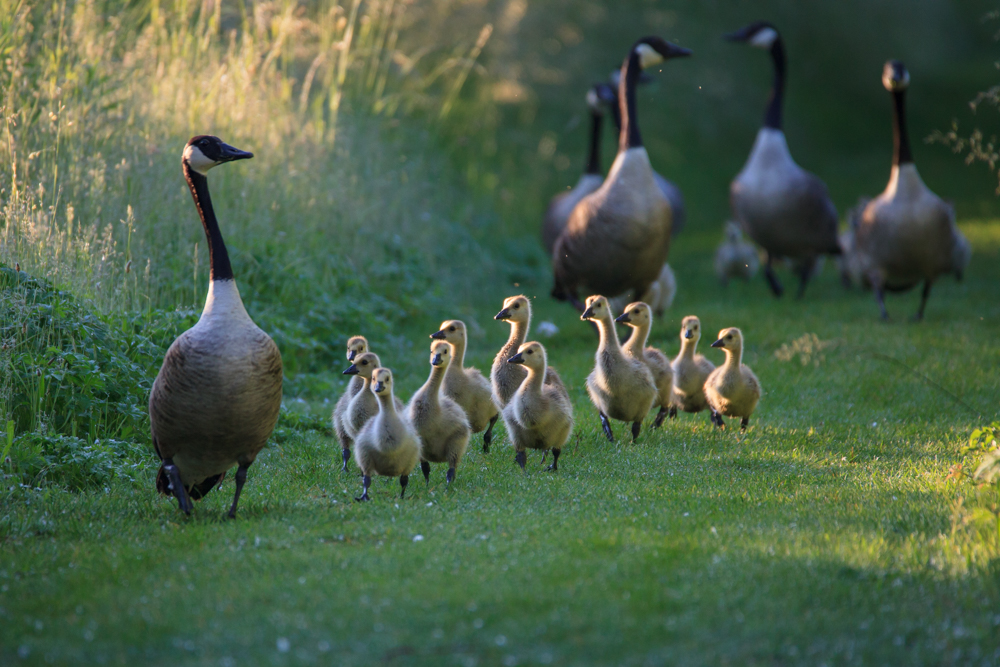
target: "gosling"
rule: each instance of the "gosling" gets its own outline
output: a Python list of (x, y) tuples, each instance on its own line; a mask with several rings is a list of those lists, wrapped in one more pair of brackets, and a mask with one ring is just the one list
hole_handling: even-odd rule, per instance
[(434, 342), (431, 347), (430, 360), (431, 368), (429, 379), (411, 398), (406, 409), (406, 417), (419, 434), (421, 443), (420, 464), (425, 479), (429, 484), (430, 462), (448, 464), (446, 479), (449, 487), (455, 477), (457, 467), (467, 448), (471, 432), (468, 419), (461, 406), (442, 391), (452, 361), (452, 346), (444, 342)]
[(568, 392), (561, 382), (557, 383), (548, 382), (546, 377), (549, 371), (545, 349), (540, 343), (530, 342), (521, 345), (516, 354), (508, 359), (508, 363), (525, 367), (526, 375), (520, 386), (504, 409), (504, 419), (506, 424), (515, 426), (511, 431), (512, 440), (516, 451), (515, 460), (524, 471), (526, 463), (526, 448), (553, 452), (553, 461), (547, 469), (553, 471), (558, 471), (558, 460), (562, 449), (568, 440), (573, 428), (573, 414), (572, 405)]
[(652, 308), (644, 302), (635, 302), (627, 306), (622, 314), (615, 321), (632, 327), (633, 332), (622, 348), (626, 356), (641, 361), (646, 364), (652, 374), (657, 390), (657, 397), (654, 404), (660, 407), (653, 426), (660, 427), (668, 414), (672, 403), (673, 373), (670, 361), (662, 351), (656, 348), (646, 346), (652, 324)]
[[(346, 472), (351, 453), (350, 449), (353, 441), (346, 431), (343, 421), (346, 415), (351, 399), (364, 389), (364, 379), (359, 376), (354, 376), (350, 380), (346, 389), (337, 402), (331, 416), (334, 433), (342, 449), (342, 456), (343, 464), (342, 471)], [(368, 342), (364, 336), (353, 336), (347, 342), (347, 358), (350, 363), (359, 355), (369, 351)]]
[(757, 272), (759, 268), (759, 261), (757, 252), (753, 245), (745, 240), (738, 224), (733, 221), (726, 221), (724, 228), (724, 241), (717, 247), (714, 264), (716, 274), (723, 286), (727, 285), (729, 280), (735, 278), (748, 282)]
[(360, 502), (368, 501), (372, 474), (390, 477), (399, 477), (401, 490), (400, 499), (404, 497), (409, 475), (417, 464), (420, 457), (421, 440), (413, 425), (399, 415), (396, 399), (393, 394), (393, 380), (391, 370), (384, 368), (377, 368), (372, 375), (370, 391), (377, 399), (379, 408), (378, 414), (367, 422), (355, 438), (355, 460), (363, 474), (363, 494), (355, 499)]
[(451, 360), (444, 375), (443, 386), (444, 394), (457, 403), (465, 411), (472, 433), (478, 433), (485, 430), (483, 437), (483, 452), (488, 454), (492, 438), (493, 428), (499, 417), (499, 410), (494, 401), (490, 383), (477, 368), (464, 368), (464, 361), (467, 344), (467, 330), (465, 324), (458, 320), (449, 320), (441, 323), (440, 330), (430, 336), (433, 339), (446, 341), (452, 347)]
[(725, 353), (726, 359), (723, 365), (715, 369), (706, 379), (704, 387), (705, 395), (712, 412), (713, 421), (718, 427), (725, 428), (722, 416), (741, 417), (741, 431), (745, 431), (761, 395), (761, 387), (759, 381), (751, 369), (742, 363), (743, 338), (741, 332), (737, 327), (720, 330), (718, 339), (712, 344), (712, 348), (721, 348)]
[[(491, 371), (491, 382), (495, 404), (502, 410), (521, 385), (526, 375), (526, 371), (518, 365), (509, 364), (507, 360), (517, 353), (521, 345), (525, 343), (529, 329), (532, 315), (530, 302), (523, 294), (505, 299), (503, 309), (495, 316), (494, 320), (510, 322), (511, 332), (508, 340), (495, 357)], [(546, 373), (546, 382), (562, 385), (561, 376), (550, 366)]]
[[(705, 410), (708, 406), (704, 390), (705, 381), (716, 368), (712, 362), (695, 351), (701, 336), (699, 317), (687, 316), (682, 321), (680, 336), (681, 342), (680, 352), (672, 362), (673, 378), (673, 401), (670, 412), (670, 418), (676, 417), (678, 408), (689, 413), (696, 413)], [(715, 418), (710, 414), (710, 422), (715, 425)]]
[(632, 423), (633, 442), (638, 438), (643, 420), (650, 410), (657, 396), (657, 389), (651, 372), (645, 363), (624, 354), (616, 333), (614, 321), (607, 298), (596, 295), (587, 298), (581, 319), (596, 322), (599, 330), (600, 340), (595, 359), (595, 367), (586, 380), (587, 390), (594, 405), (598, 408), (603, 430), (609, 441), (614, 441), (614, 437), (608, 418)]
[[(372, 376), (375, 370), (382, 366), (379, 357), (370, 351), (355, 357), (354, 363), (343, 372), (344, 375), (356, 375), (362, 379), (362, 390), (352, 398), (347, 408), (342, 424), (347, 435), (353, 440), (369, 420), (378, 413), (379, 409), (377, 399), (370, 389)], [(402, 402), (395, 398), (395, 405), (398, 411), (404, 410)]]

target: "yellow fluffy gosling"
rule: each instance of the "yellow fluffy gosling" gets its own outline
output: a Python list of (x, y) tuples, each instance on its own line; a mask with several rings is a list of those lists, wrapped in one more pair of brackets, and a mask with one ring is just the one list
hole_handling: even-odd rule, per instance
[[(370, 390), (371, 379), (375, 370), (382, 365), (376, 353), (368, 352), (355, 357), (354, 363), (342, 373), (346, 375), (355, 375), (361, 378), (363, 384), (361, 391), (352, 398), (348, 405), (342, 424), (348, 436), (353, 440), (368, 421), (378, 413), (378, 400)], [(397, 398), (395, 399), (397, 410), (403, 410), (403, 404)]]
[[(331, 419), (335, 435), (342, 449), (343, 471), (347, 472), (347, 465), (351, 454), (350, 449), (353, 443), (343, 424), (351, 399), (364, 389), (364, 379), (359, 376), (354, 376), (350, 380), (346, 389), (337, 402), (333, 410)], [(364, 336), (353, 336), (347, 342), (347, 351), (346, 355), (349, 362), (353, 362), (358, 355), (368, 352), (368, 342)]]
[(573, 425), (572, 405), (568, 392), (561, 382), (551, 382), (547, 380), (548, 368), (545, 349), (540, 343), (531, 342), (522, 344), (515, 355), (508, 359), (508, 364), (524, 366), (526, 377), (504, 410), (505, 424), (516, 426), (510, 431), (516, 452), (515, 459), (523, 471), (526, 463), (526, 449), (552, 450), (554, 460), (547, 470), (558, 471), (558, 458), (571, 433)]
[(659, 427), (668, 414), (671, 406), (673, 385), (673, 372), (670, 361), (662, 351), (656, 348), (646, 346), (652, 324), (652, 308), (644, 302), (636, 302), (626, 306), (625, 311), (614, 321), (627, 325), (633, 329), (631, 336), (623, 346), (623, 350), (626, 356), (644, 362), (651, 372), (657, 389), (657, 398), (653, 405), (658, 405), (660, 409), (655, 419), (654, 427)]
[(432, 339), (446, 341), (451, 347), (451, 359), (443, 379), (443, 390), (445, 395), (456, 402), (465, 411), (472, 433), (478, 433), (485, 430), (483, 437), (483, 451), (488, 453), (492, 438), (492, 430), (499, 416), (499, 410), (493, 398), (491, 384), (477, 368), (464, 368), (464, 362), (467, 343), (467, 330), (465, 324), (458, 320), (449, 320), (441, 323), (440, 330), (430, 336)]
[[(700, 320), (695, 316), (688, 316), (683, 319), (680, 333), (681, 349), (676, 358), (672, 361), (673, 377), (673, 401), (670, 412), (671, 419), (675, 417), (678, 408), (686, 412), (695, 413), (705, 410), (708, 406), (704, 390), (705, 381), (716, 368), (714, 364), (703, 356), (695, 352), (701, 336)], [(714, 416), (709, 415), (714, 426)]]
[(396, 400), (393, 394), (393, 380), (391, 370), (384, 368), (377, 368), (372, 375), (370, 391), (377, 399), (379, 408), (378, 414), (367, 422), (355, 438), (355, 459), (363, 474), (363, 494), (356, 498), (357, 502), (370, 500), (368, 492), (372, 474), (389, 477), (399, 477), (401, 489), (400, 499), (404, 497), (409, 475), (419, 461), (421, 446), (420, 437), (412, 425), (398, 413)]
[(724, 364), (713, 371), (705, 381), (704, 390), (707, 401), (712, 411), (713, 420), (718, 427), (725, 427), (722, 416), (741, 417), (741, 430), (746, 430), (750, 418), (761, 396), (761, 387), (757, 378), (750, 368), (742, 363), (743, 338), (741, 332), (737, 327), (720, 330), (718, 339), (711, 346), (722, 349), (727, 357)]

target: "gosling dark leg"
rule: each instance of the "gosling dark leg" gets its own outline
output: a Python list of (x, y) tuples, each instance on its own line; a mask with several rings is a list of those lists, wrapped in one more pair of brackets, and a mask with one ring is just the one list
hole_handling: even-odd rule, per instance
[(552, 471), (558, 471), (558, 459), (561, 453), (561, 449), (552, 449), (553, 456), (553, 460), (552, 464), (548, 466), (547, 470)]
[(711, 418), (716, 427), (725, 428), (725, 423), (724, 423), (720, 414), (713, 409), (711, 413)]
[(658, 428), (661, 427), (663, 422), (669, 414), (669, 410), (665, 407), (661, 407), (654, 421), (654, 428)]
[(363, 493), (360, 497), (355, 497), (355, 500), (359, 502), (364, 502), (370, 500), (368, 491), (371, 483), (371, 477), (366, 474), (363, 477)]
[(743, 417), (741, 420), (741, 432), (745, 432), (747, 429), (749, 422), (749, 417)]
[(779, 298), (783, 295), (783, 287), (774, 272), (773, 267), (773, 259), (768, 252), (766, 260), (764, 274), (770, 288), (774, 295)]
[(631, 430), (632, 434), (632, 442), (634, 443), (637, 439), (640, 433), (641, 429), (641, 421), (633, 422)]
[(454, 467), (450, 467), (447, 472), (446, 476), (446, 480), (449, 487), (454, 480), (456, 474), (456, 470)]
[(489, 453), (490, 446), (492, 441), (492, 430), (499, 417), (499, 414), (492, 417), (486, 430), (483, 437), (483, 453)]
[(240, 495), (247, 478), (247, 472), (250, 464), (239, 464), (235, 477), (235, 483), (236, 487), (233, 501), (228, 515), (230, 519), (235, 518)]
[(429, 484), (430, 467), (430, 463), (427, 461), (420, 461), (420, 467), (426, 482)]
[(179, 509), (189, 516), (193, 508), (192, 503), (185, 488), (182, 483), (179, 471), (171, 459), (163, 459), (164, 470), (168, 478), (170, 491), (178, 500)]
[(544, 465), (548, 455), (548, 450), (543, 450), (543, 455), (541, 460), (541, 464)]
[(406, 488), (407, 488), (409, 476), (407, 475), (403, 475), (399, 477), (401, 489), (400, 499), (404, 498)]
[(669, 410), (669, 418), (674, 420), (677, 416), (677, 407), (675, 406), (671, 406)]
[(342, 455), (343, 463), (342, 472), (348, 472), (348, 462), (351, 456), (350, 449), (346, 447), (342, 449)]
[(919, 308), (913, 319), (914, 321), (918, 322), (923, 320), (925, 309), (930, 292), (932, 283), (928, 279), (924, 284)]
[(602, 412), (599, 413), (602, 426), (603, 430), (606, 436), (609, 441), (614, 442), (614, 436), (607, 416)]
[(525, 471), (526, 461), (526, 451), (522, 450), (517, 452), (515, 456), (515, 462), (521, 467), (522, 471)]

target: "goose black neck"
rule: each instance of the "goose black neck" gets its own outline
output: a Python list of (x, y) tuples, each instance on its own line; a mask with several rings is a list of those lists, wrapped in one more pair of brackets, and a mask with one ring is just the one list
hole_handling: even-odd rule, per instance
[(184, 173), (203, 224), (209, 249), (210, 265), (210, 280), (232, 280), (234, 276), (227, 250), (220, 231), (211, 200), (206, 176), (195, 171), (185, 162), (183, 166)]
[(913, 162), (906, 125), (905, 104), (905, 91), (896, 91), (892, 92), (894, 105), (893, 126), (894, 152), (893, 157), (893, 165), (897, 167), (904, 164)]
[(599, 175), (601, 172), (601, 161), (600, 156), (603, 114), (591, 109), (591, 137), (588, 160), (585, 173)]
[(770, 50), (774, 66), (774, 80), (771, 95), (765, 115), (764, 126), (769, 128), (782, 130), (782, 112), (786, 65), (784, 49), (782, 40), (779, 36), (773, 43)]
[(623, 65), (619, 85), (619, 100), (621, 120), (621, 127), (619, 141), (619, 152), (643, 146), (637, 119), (636, 92), (637, 84), (641, 71), (638, 53), (633, 49), (628, 59)]

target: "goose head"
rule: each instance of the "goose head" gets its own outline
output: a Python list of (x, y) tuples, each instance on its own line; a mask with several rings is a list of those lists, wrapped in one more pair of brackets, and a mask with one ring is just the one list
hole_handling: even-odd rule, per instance
[(358, 375), (366, 379), (371, 379), (374, 370), (380, 366), (380, 361), (377, 355), (370, 352), (366, 352), (357, 356), (351, 366), (342, 373), (348, 375)]
[(724, 36), (727, 41), (736, 42), (744, 42), (751, 46), (765, 50), (770, 50), (775, 43), (780, 39), (780, 35), (774, 25), (766, 21), (757, 21)]
[(191, 138), (186, 145), (182, 155), (182, 163), (194, 171), (204, 176), (212, 168), (220, 164), (237, 160), (254, 158), (253, 153), (241, 150), (225, 143), (217, 137), (209, 135), (200, 135)]
[(348, 361), (353, 362), (358, 355), (368, 352), (368, 342), (364, 336), (352, 336), (347, 342), (347, 352), (346, 354)]
[(495, 320), (499, 320), (517, 323), (527, 323), (530, 321), (531, 313), (530, 301), (523, 294), (505, 299), (502, 310), (495, 316)]
[(465, 325), (462, 321), (456, 320), (448, 320), (441, 323), (439, 331), (430, 335), (430, 339), (445, 341), (452, 344), (465, 344), (467, 334)]
[(451, 359), (451, 346), (447, 343), (439, 340), (431, 345), (430, 363), (433, 367), (446, 369), (450, 363)]
[(626, 306), (622, 314), (615, 319), (615, 322), (627, 325), (634, 328), (639, 328), (645, 326), (651, 326), (652, 320), (652, 310), (650, 306), (643, 302), (635, 302)]
[(720, 348), (729, 352), (737, 353), (741, 352), (743, 343), (742, 333), (739, 328), (732, 327), (720, 331), (717, 340), (712, 343), (711, 347), (716, 348)]
[(536, 371), (544, 369), (547, 365), (546, 352), (543, 346), (537, 342), (528, 342), (521, 345), (518, 349), (518, 353), (508, 359), (508, 363), (527, 366), (525, 367)]
[(700, 329), (700, 321), (698, 317), (694, 316), (686, 316), (682, 321), (681, 331), (680, 333), (682, 344), (687, 340), (693, 340), (696, 344), (700, 339), (701, 334)]
[(692, 55), (692, 50), (675, 45), (657, 36), (650, 36), (638, 40), (632, 48), (632, 52), (637, 55), (639, 64), (643, 70), (661, 63), (670, 58), (685, 57)]
[(393, 379), (391, 371), (386, 368), (376, 368), (372, 375), (372, 380), (371, 391), (377, 396), (382, 397), (391, 396), (393, 388)]
[(606, 297), (599, 295), (594, 295), (587, 297), (585, 304), (586, 307), (581, 316), (581, 320), (602, 320), (606, 318), (611, 319), (611, 313), (609, 301)]
[(887, 91), (894, 93), (905, 91), (908, 87), (910, 81), (910, 77), (908, 71), (902, 62), (895, 60), (889, 60), (884, 65), (882, 77), (882, 82)]

